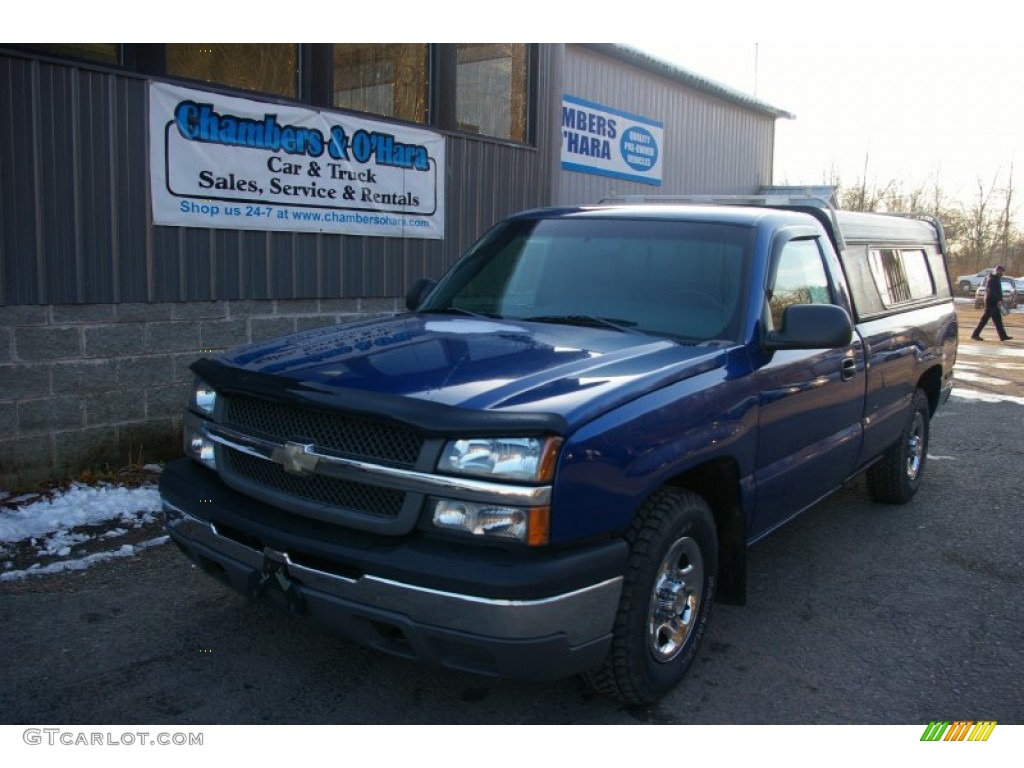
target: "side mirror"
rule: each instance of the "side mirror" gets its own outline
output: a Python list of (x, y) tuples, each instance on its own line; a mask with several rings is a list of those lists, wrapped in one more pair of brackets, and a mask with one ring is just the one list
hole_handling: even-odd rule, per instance
[(405, 305), (408, 310), (415, 311), (435, 286), (436, 282), (427, 278), (419, 278), (407, 291), (405, 297)]
[(782, 329), (770, 331), (765, 345), (770, 349), (821, 349), (841, 347), (849, 344), (853, 335), (853, 324), (846, 310), (838, 306), (829, 304), (795, 304), (786, 308), (783, 313)]

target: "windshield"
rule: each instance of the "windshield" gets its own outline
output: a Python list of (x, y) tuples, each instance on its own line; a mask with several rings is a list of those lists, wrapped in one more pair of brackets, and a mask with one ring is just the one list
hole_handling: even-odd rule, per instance
[(735, 341), (739, 333), (740, 306), (752, 230), (730, 225), (659, 220), (565, 219), (516, 220), (498, 226), (473, 247), (438, 286), (420, 310), (427, 312), (457, 312), (540, 322), (588, 325), (695, 341)]

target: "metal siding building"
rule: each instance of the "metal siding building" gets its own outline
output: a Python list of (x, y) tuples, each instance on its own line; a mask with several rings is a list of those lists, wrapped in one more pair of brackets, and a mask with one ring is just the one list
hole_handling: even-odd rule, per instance
[[(170, 457), (180, 452), (181, 418), (195, 359), (238, 345), (322, 325), (402, 311), (405, 289), (419, 276), (439, 277), (493, 222), (517, 210), (551, 204), (592, 202), (610, 194), (752, 193), (771, 181), (774, 122), (785, 113), (618, 45), (530, 45), (529, 136), (523, 143), (425, 125), (444, 137), (444, 238), (426, 239), (155, 225), (152, 212), (147, 91), (151, 82), (177, 82), (131, 69), (67, 59), (36, 50), (0, 46), (0, 488), (12, 488), (106, 464), (116, 466)], [(664, 124), (666, 166), (661, 187), (564, 170), (561, 163), (562, 96), (570, 94), (657, 119)], [(200, 85), (213, 93), (273, 102), (272, 97)]]
[(564, 91), (572, 96), (608, 105), (623, 111), (654, 118), (664, 124), (664, 172), (661, 186), (564, 170), (560, 174), (556, 199), (563, 204), (588, 204), (613, 195), (752, 194), (772, 183), (775, 120), (793, 117), (787, 113), (631, 49), (609, 45), (571, 45), (566, 48)]

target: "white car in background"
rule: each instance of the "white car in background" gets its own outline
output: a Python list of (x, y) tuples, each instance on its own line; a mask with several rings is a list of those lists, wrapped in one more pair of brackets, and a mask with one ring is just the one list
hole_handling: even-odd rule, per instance
[(994, 271), (994, 267), (984, 269), (973, 275), (961, 275), (956, 278), (956, 284), (959, 290), (963, 293), (968, 294), (972, 291), (984, 286), (989, 275)]
[[(1017, 308), (1019, 302), (1020, 292), (1017, 283), (1020, 278), (1010, 278), (1004, 276), (1002, 279), (1003, 301), (1009, 309), (1013, 310)], [(985, 306), (987, 291), (987, 284), (983, 282), (976, 290), (975, 297), (974, 306), (979, 309)]]

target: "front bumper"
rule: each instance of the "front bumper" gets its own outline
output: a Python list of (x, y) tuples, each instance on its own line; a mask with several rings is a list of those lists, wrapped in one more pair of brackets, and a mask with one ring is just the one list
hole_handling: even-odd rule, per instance
[(626, 556), (625, 544), (617, 540), (561, 553), (515, 553), (413, 538), (397, 542), (289, 515), (229, 489), (212, 473), (185, 459), (167, 466), (160, 481), (167, 529), (173, 541), (202, 569), (240, 593), (304, 615), (368, 647), (409, 658), (474, 673), (522, 679), (551, 679), (569, 676), (598, 665), (608, 652)]

